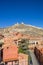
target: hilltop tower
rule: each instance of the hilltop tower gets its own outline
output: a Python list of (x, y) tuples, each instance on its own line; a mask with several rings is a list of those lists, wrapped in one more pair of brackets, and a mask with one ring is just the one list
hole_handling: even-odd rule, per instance
[(23, 24), (24, 24), (24, 22), (20, 23)]
[(15, 25), (19, 25), (18, 21)]

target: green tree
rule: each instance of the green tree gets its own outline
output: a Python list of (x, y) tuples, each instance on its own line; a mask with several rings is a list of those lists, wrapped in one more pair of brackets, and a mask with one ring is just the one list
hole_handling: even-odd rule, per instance
[(28, 49), (29, 41), (30, 40), (24, 38), (20, 40), (22, 41), (19, 42), (19, 52), (24, 53), (26, 53)]

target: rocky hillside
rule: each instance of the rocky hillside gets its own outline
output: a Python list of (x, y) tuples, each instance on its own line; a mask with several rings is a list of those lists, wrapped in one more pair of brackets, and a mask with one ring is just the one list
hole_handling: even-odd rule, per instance
[(16, 24), (12, 26), (5, 28), (1, 29), (3, 28), (0, 28), (0, 32), (3, 34), (16, 31), (16, 32), (20, 32), (26, 34), (30, 34), (34, 36), (42, 36), (43, 38), (43, 29), (33, 26), (24, 24), (23, 23), (21, 24)]

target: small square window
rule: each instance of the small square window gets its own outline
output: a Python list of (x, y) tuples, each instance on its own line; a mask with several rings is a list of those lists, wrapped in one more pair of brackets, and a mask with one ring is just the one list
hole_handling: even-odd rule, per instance
[(9, 48), (8, 46), (7, 49)]

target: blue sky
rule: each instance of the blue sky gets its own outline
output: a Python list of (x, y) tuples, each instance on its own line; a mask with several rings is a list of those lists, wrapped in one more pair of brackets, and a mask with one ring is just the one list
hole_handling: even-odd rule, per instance
[(0, 0), (0, 27), (5, 27), (13, 25), (18, 22), (21, 23), (22, 21), (26, 24), (30, 24), (34, 26), (42, 27), (43, 29), (43, 0)]

